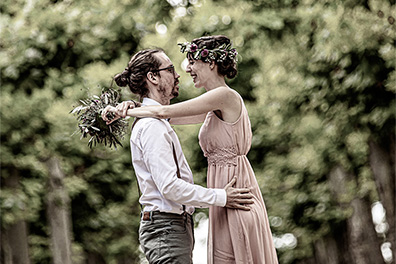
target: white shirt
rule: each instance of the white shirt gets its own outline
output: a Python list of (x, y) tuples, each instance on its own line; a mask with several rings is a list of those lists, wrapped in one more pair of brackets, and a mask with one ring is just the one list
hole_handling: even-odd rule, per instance
[[(211, 205), (220, 206), (225, 206), (226, 202), (226, 193), (224, 189), (210, 189), (197, 185), (193, 185), (193, 176), (182, 150), (178, 137), (170, 125), (169, 122), (163, 119), (149, 118), (142, 118), (137, 122), (132, 130), (130, 142), (132, 158), (132, 162), (142, 195), (138, 201), (144, 206), (144, 211), (159, 211), (179, 214), (183, 213), (183, 205), (186, 205), (186, 211), (191, 214), (194, 212), (194, 207), (207, 207)], [(174, 145), (180, 171), (181, 178), (178, 178), (176, 172), (177, 171), (173, 154), (172, 141)], [(161, 105), (153, 99), (144, 97), (142, 105)]]

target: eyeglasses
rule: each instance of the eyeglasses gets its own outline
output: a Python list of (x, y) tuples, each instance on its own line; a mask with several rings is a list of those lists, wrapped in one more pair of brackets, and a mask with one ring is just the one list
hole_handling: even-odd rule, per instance
[(157, 72), (165, 70), (167, 70), (174, 75), (175, 73), (174, 66), (172, 65), (168, 67), (155, 70), (151, 71), (153, 72)]

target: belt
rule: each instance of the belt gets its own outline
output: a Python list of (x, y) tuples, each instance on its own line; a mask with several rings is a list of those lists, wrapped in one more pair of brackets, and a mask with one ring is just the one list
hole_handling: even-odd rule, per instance
[(178, 217), (183, 217), (190, 214), (184, 211), (182, 214), (169, 213), (165, 212), (155, 211), (144, 211), (146, 212), (141, 212), (141, 219), (145, 221), (149, 221), (153, 219), (153, 217), (158, 216)]

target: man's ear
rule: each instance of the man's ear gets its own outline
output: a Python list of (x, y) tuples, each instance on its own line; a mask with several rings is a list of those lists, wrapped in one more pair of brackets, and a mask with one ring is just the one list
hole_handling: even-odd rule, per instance
[(147, 75), (147, 80), (154, 84), (158, 84), (158, 77), (153, 74), (152, 72), (148, 72)]

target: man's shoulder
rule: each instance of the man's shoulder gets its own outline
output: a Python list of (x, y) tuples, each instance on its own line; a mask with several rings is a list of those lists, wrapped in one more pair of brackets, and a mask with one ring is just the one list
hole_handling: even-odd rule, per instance
[(169, 129), (169, 125), (165, 124), (168, 122), (164, 120), (156, 118), (148, 117), (146, 118), (141, 118), (137, 120), (139, 121), (135, 121), (136, 123), (133, 130), (142, 130), (140, 131), (149, 130), (157, 130), (159, 131), (164, 130), (168, 131)]
[(157, 140), (161, 140), (166, 137), (173, 131), (167, 121), (159, 119), (153, 118), (140, 118), (137, 122), (131, 132), (130, 140), (132, 145), (134, 144), (139, 145), (143, 142), (149, 142), (149, 144), (154, 144)]
[(164, 120), (152, 117), (146, 117), (144, 118), (139, 118), (136, 124), (136, 126), (139, 125), (141, 127), (151, 126), (160, 125), (165, 125)]

